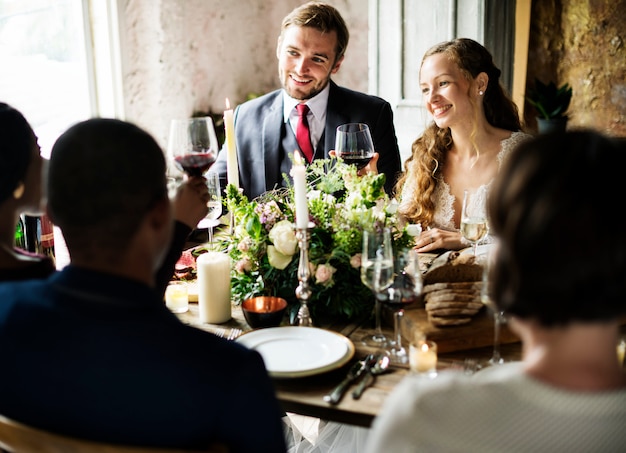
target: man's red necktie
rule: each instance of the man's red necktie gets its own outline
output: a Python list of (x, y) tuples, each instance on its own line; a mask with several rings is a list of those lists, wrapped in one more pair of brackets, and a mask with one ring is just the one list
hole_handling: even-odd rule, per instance
[(298, 144), (306, 159), (309, 163), (312, 161), (314, 152), (311, 144), (310, 133), (307, 116), (309, 108), (306, 104), (297, 104), (296, 108), (299, 116), (296, 131), (296, 137)]

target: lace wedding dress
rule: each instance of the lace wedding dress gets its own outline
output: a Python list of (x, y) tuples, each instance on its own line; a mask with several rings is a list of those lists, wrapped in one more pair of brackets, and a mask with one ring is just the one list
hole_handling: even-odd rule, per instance
[[(435, 189), (434, 196), (436, 208), (433, 219), (434, 227), (452, 231), (458, 230), (454, 224), (454, 210), (453, 205), (454, 201), (454, 197), (451, 193), (449, 185), (442, 179)], [(501, 141), (501, 149), (497, 156), (498, 162), (500, 166), (510, 151), (521, 142), (529, 138), (531, 135), (521, 132), (513, 132), (509, 138)], [(488, 192), (493, 181), (483, 185), (478, 188), (476, 193), (471, 199), (472, 205), (485, 205)], [(415, 178), (411, 178), (405, 185), (402, 192), (402, 200), (410, 200), (417, 189)]]

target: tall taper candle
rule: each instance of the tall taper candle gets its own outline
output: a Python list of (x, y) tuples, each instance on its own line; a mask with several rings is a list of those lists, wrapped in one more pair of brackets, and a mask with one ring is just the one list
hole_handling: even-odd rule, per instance
[(236, 142), (234, 128), (234, 124), (233, 109), (231, 109), (229, 100), (226, 97), (226, 109), (224, 112), (224, 117), (225, 137), (227, 156), (227, 173), (228, 183), (233, 185), (238, 188), (239, 186), (238, 163), (236, 149)]
[(294, 162), (291, 171), (291, 175), (293, 179), (295, 195), (296, 217), (296, 224), (297, 228), (307, 228), (309, 223), (309, 218), (307, 200), (306, 177), (305, 167), (297, 149), (294, 153)]

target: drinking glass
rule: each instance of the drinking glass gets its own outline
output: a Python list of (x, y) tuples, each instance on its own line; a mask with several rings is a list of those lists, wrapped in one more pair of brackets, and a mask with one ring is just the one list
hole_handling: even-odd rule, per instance
[(374, 334), (365, 336), (361, 341), (366, 345), (381, 348), (385, 348), (389, 346), (389, 339), (383, 334), (381, 326), (381, 305), (380, 300), (383, 296), (383, 292), (393, 283), (393, 253), (391, 239), (391, 234), (389, 228), (381, 228), (383, 229), (367, 230), (363, 231), (363, 247), (361, 263), (361, 279), (364, 285), (371, 289), (375, 297), (375, 321), (376, 325)]
[(390, 342), (389, 355), (392, 362), (403, 364), (408, 362), (408, 355), (406, 350), (402, 345), (401, 319), (405, 308), (418, 301), (422, 292), (422, 278), (419, 266), (419, 260), (417, 251), (411, 248), (406, 248), (396, 252), (394, 259), (394, 270), (393, 283), (382, 294), (381, 301), (394, 310), (394, 330), (393, 341)]
[(198, 228), (207, 228), (208, 232), (208, 241), (210, 245), (213, 241), (213, 228), (219, 224), (219, 219), (222, 213), (222, 203), (221, 190), (219, 176), (217, 173), (208, 173), (205, 175), (209, 198), (207, 203), (208, 211), (207, 215), (198, 224)]
[(472, 197), (468, 190), (464, 190), (460, 228), (462, 236), (472, 244), (474, 257), (476, 255), (478, 242), (485, 238), (488, 232), (487, 223), (487, 218), (484, 203), (481, 203), (478, 197)]
[(186, 282), (182, 281), (173, 281), (168, 284), (165, 293), (165, 302), (167, 307), (174, 313), (183, 313), (188, 311), (188, 287)]
[(375, 151), (369, 128), (367, 124), (361, 123), (348, 123), (337, 126), (335, 144), (335, 154), (346, 163), (355, 165), (358, 171), (365, 167), (371, 160)]
[(190, 176), (202, 176), (211, 166), (215, 162), (218, 152), (218, 143), (212, 118), (207, 116), (184, 119), (172, 119), (170, 127), (170, 133), (168, 143), (168, 154), (174, 165), (177, 169)]
[(493, 312), (494, 326), (494, 337), (492, 357), (487, 361), (487, 365), (499, 365), (504, 363), (504, 359), (501, 357), (500, 350), (500, 338), (501, 326), (504, 320), (504, 314), (496, 305), (491, 297), (491, 281), (489, 276), (491, 267), (495, 256), (495, 249), (493, 246), (489, 253), (484, 257), (481, 296), (481, 301), (487, 308)]

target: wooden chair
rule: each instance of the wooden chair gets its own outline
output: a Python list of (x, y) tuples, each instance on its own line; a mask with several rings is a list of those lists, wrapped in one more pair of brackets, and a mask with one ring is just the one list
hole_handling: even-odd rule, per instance
[[(60, 435), (29, 426), (0, 415), (0, 451), (5, 450), (12, 453), (81, 453), (85, 452), (94, 453), (189, 453), (189, 450), (117, 445), (92, 441)], [(206, 453), (214, 453), (228, 452), (227, 448), (221, 444), (202, 451)]]

